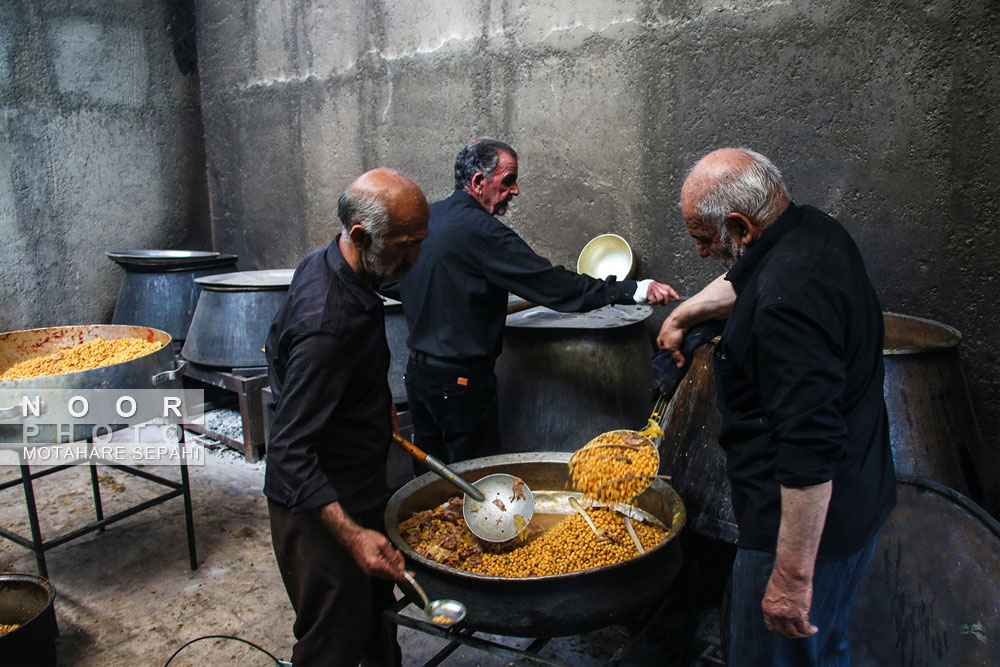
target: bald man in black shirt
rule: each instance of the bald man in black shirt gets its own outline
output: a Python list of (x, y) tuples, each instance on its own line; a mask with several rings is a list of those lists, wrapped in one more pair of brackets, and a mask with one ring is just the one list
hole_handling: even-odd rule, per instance
[(359, 177), (340, 198), (338, 212), (345, 228), (328, 247), (311, 252), (298, 266), (287, 295), (270, 328), (266, 346), (275, 412), (267, 446), (264, 492), (268, 500), (272, 539), (279, 568), (295, 613), (293, 665), (399, 664), (400, 656), (395, 637), (382, 635), (381, 611), (394, 602), (393, 583), (403, 577), (403, 558), (383, 533), (382, 513), (387, 499), (386, 459), (393, 433), (392, 398), (388, 384), (389, 350), (386, 340), (382, 300), (373, 288), (403, 276), (417, 261), (421, 243), (427, 232), (428, 204), (416, 183), (398, 172), (378, 168)]

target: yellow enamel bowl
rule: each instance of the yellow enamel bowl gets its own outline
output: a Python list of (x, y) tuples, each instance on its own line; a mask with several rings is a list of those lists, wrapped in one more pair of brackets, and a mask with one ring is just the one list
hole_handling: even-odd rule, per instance
[(584, 247), (579, 256), (577, 266), (578, 273), (589, 275), (596, 278), (605, 279), (612, 275), (616, 276), (618, 280), (630, 279), (635, 269), (635, 261), (631, 248), (625, 239), (615, 234), (608, 233), (595, 237)]

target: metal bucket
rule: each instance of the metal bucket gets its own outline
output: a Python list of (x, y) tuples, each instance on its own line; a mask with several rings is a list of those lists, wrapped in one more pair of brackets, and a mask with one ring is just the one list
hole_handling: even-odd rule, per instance
[(653, 311), (646, 306), (610, 306), (587, 313), (559, 313), (543, 307), (537, 307), (508, 316), (504, 336), (504, 349), (497, 362), (498, 391), (500, 410), (501, 450), (505, 452), (546, 451), (574, 451), (601, 433), (622, 428), (644, 428), (651, 409), (649, 360), (652, 350), (643, 322)]
[[(455, 599), (463, 602), (469, 610), (463, 627), (506, 635), (524, 637), (557, 636), (581, 633), (612, 624), (631, 621), (642, 607), (664, 599), (681, 565), (680, 543), (677, 537), (684, 525), (686, 515), (683, 503), (670, 486), (657, 479), (636, 501), (635, 506), (649, 513), (671, 528), (671, 534), (664, 542), (640, 556), (618, 564), (570, 574), (543, 577), (505, 578), (469, 573), (434, 562), (414, 552), (398, 533), (397, 525), (415, 512), (434, 508), (457, 494), (447, 481), (431, 473), (427, 473), (401, 487), (390, 499), (385, 514), (385, 525), (388, 537), (407, 559), (407, 567), (417, 571), (417, 577), (431, 598)], [(470, 483), (492, 473), (508, 473), (522, 478), (536, 495), (543, 490), (566, 493), (569, 453), (535, 452), (487, 457), (457, 463), (450, 467)]]
[(107, 254), (125, 270), (122, 280), (112, 320), (113, 324), (150, 326), (167, 332), (177, 341), (183, 341), (186, 337), (198, 300), (201, 289), (196, 282), (197, 278), (231, 272), (235, 269), (237, 255), (221, 255), (186, 259), (179, 257), (170, 261), (165, 260), (153, 263), (136, 260), (113, 253)]
[(19, 624), (16, 629), (0, 636), (0, 667), (31, 665), (47, 666), (56, 664), (56, 653), (55, 640), (58, 633), (54, 607), (55, 589), (45, 578), (24, 574), (0, 574), (0, 624)]
[(267, 360), (263, 350), (271, 323), (286, 295), (294, 270), (264, 270), (231, 273), (199, 278), (195, 281), (203, 288), (181, 354), (186, 359), (200, 365), (222, 368), (251, 368), (267, 366)]

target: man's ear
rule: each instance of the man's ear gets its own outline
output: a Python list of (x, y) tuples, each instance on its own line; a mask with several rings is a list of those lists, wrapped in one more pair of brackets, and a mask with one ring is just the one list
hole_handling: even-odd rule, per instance
[(351, 240), (352, 244), (359, 248), (366, 249), (368, 248), (371, 242), (371, 236), (363, 225), (359, 224), (355, 224), (350, 227), (348, 234)]
[(759, 239), (761, 232), (760, 227), (753, 221), (743, 214), (736, 212), (732, 212), (727, 215), (725, 223), (728, 233), (738, 246), (750, 245)]
[(485, 176), (482, 172), (476, 172), (469, 181), (469, 188), (473, 194), (481, 194), (487, 180)]

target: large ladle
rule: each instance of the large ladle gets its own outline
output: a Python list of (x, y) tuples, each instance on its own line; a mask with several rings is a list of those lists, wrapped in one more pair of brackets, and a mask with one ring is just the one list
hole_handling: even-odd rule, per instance
[(438, 459), (428, 454), (403, 437), (399, 432), (393, 432), (393, 441), (427, 468), (455, 486), (466, 495), (480, 501), (486, 500), (483, 493), (460, 477), (446, 465)]
[(473, 484), (484, 496), (483, 501), (465, 496), (463, 506), (463, 517), (470, 530), (480, 539), (491, 542), (505, 542), (524, 532), (533, 515), (534, 507), (533, 494), (525, 482), (519, 478), (503, 473), (495, 473), (482, 478)]
[(441, 599), (430, 601), (426, 593), (409, 572), (404, 570), (404, 576), (409, 583), (420, 596), (423, 602), (423, 610), (428, 620), (433, 623), (442, 627), (450, 627), (464, 620), (467, 610), (464, 604), (458, 601), (449, 599)]

